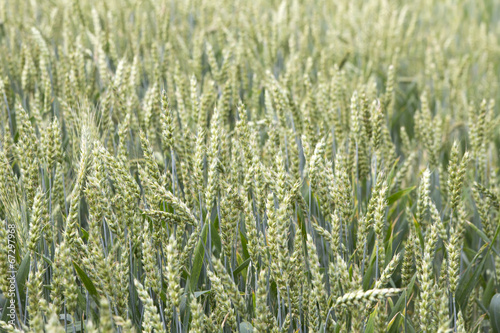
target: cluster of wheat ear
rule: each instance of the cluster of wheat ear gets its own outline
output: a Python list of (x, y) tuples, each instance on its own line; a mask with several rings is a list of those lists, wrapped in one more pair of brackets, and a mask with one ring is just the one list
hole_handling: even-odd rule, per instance
[(381, 0), (144, 0), (110, 1), (70, 0), (5, 0), (0, 2), (0, 332), (61, 332), (256, 332), (500, 332), (500, 217), (499, 136), (500, 2), (492, 0), (426, 0), (413, 2)]

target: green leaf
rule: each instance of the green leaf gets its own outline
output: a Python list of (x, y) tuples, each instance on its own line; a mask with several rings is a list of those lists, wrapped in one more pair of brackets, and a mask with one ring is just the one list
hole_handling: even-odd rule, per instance
[(490, 252), (500, 232), (500, 225), (498, 225), (494, 236), (490, 243), (486, 243), (478, 252), (471, 262), (467, 269), (463, 274), (459, 282), (456, 293), (456, 302), (460, 309), (464, 312), (466, 308), (468, 302), (469, 296), (473, 289), (477, 284), (479, 280), (479, 276), (483, 273), (483, 268), (485, 264), (489, 257)]
[(22, 300), (26, 299), (25, 298), (24, 292), (25, 288), (25, 284), (27, 280), (29, 274), (30, 266), (30, 257), (29, 253), (26, 253), (19, 267), (16, 275), (16, 279), (18, 286), (19, 292)]
[(233, 271), (233, 276), (235, 277), (246, 268), (247, 268), (251, 260), (248, 258)]
[(198, 291), (194, 292), (194, 297), (197, 298), (202, 295), (208, 293), (212, 292), (210, 291), (212, 290), (206, 290), (202, 291)]
[(180, 298), (180, 303), (179, 307), (180, 313), (181, 318), (183, 318), (187, 319), (186, 312), (186, 311), (190, 311), (189, 306), (189, 302), (190, 302), (187, 296), (188, 296), (186, 292), (182, 294)]
[(416, 333), (415, 329), (414, 328), (408, 318), (408, 321), (406, 323), (406, 332), (411, 333)]
[(51, 259), (43, 255), (42, 254), (42, 259), (50, 266), (52, 266), (53, 263), (52, 263)]
[(489, 313), (490, 321), (493, 333), (500, 333), (500, 293), (498, 293), (492, 297), (489, 308)]
[(246, 259), (250, 257), (248, 250), (248, 245), (247, 247), (248, 242), (244, 234), (243, 234), (240, 229), (239, 234), (240, 232), (240, 237), (243, 253), (243, 257)]
[(388, 206), (392, 205), (395, 202), (401, 198), (408, 195), (410, 193), (417, 187), (415, 186), (413, 186), (399, 191), (393, 194), (388, 197), (387, 202)]
[(490, 304), (491, 300), (495, 293), (495, 283), (494, 279), (489, 279), (487, 283), (486, 287), (483, 292), (482, 298), (482, 302), (486, 308), (488, 308)]
[(472, 223), (468, 221), (466, 221), (468, 226), (478, 234), (485, 243), (490, 243), (490, 241), (486, 234), (475, 225)]
[(375, 331), (375, 321), (376, 315), (378, 311), (378, 308), (376, 308), (370, 315), (369, 319), (368, 321), (364, 332), (367, 333), (374, 333)]
[(193, 262), (190, 275), (189, 284), (189, 290), (193, 292), (195, 291), (204, 261), (205, 249), (208, 231), (208, 221), (202, 229), (200, 238), (197, 245), (194, 253)]
[(407, 292), (406, 290), (402, 293), (401, 293), (394, 307), (393, 307), (389, 316), (390, 318), (394, 317), (397, 313), (403, 312), (405, 307), (405, 299), (407, 298), (406, 293)]
[[(468, 226), (479, 235), (480, 238), (486, 243), (491, 243), (490, 239), (488, 238), (486, 234), (475, 225), (472, 223), (468, 221), (466, 221)], [(495, 252), (498, 256), (499, 254), (493, 246), (491, 249), (491, 250)]]
[(393, 326), (397, 328), (399, 327), (401, 320), (401, 318), (400, 313), (398, 313), (391, 319), (390, 319), (387, 325), (387, 330), (390, 330)]
[(479, 278), (483, 271), (483, 267), (488, 257), (489, 250), (487, 249), (488, 245), (486, 243), (480, 250), (474, 258), (469, 266), (463, 274), (459, 282), (456, 293), (456, 301), (461, 310), (464, 312), (466, 308), (470, 294), (478, 282)]
[(80, 279), (89, 293), (94, 299), (94, 300), (98, 300), (98, 296), (97, 291), (93, 283), (86, 273), (73, 261), (73, 265)]
[(376, 261), (376, 251), (373, 251), (368, 263), (369, 265), (365, 272), (364, 276), (363, 277), (362, 286), (365, 291), (369, 289), (372, 276), (374, 270), (374, 266)]
[(414, 287), (414, 285), (416, 281), (416, 274), (415, 272), (409, 284), (407, 289), (408, 293), (408, 297), (410, 297)]
[(394, 177), (396, 173), (396, 168), (399, 163), (400, 157), (398, 157), (394, 162), (392, 166), (390, 171), (389, 172), (386, 179), (387, 180), (387, 184), (389, 187), (390, 188), (392, 184)]
[(84, 241), (88, 241), (89, 235), (89, 234), (84, 228), (80, 228), (82, 233), (82, 238)]
[[(89, 319), (91, 318), (94, 323), (98, 321), (99, 317), (97, 313), (96, 312), (97, 308), (100, 306), (99, 302), (92, 301), (93, 298), (90, 298), (89, 301), (90, 305), (89, 307), (90, 313), (88, 313)], [(81, 291), (78, 287), (77, 294), (77, 303), (81, 310), (82, 309), (86, 309), (87, 304), (87, 300), (85, 296), (84, 296)], [(84, 323), (85, 325), (85, 320)]]
[(0, 296), (0, 307), (3, 309), (2, 312), (0, 316), (0, 320), (4, 321), (4, 322), (8, 321), (8, 319), (7, 315), (9, 310), (8, 309), (6, 305), (8, 300), (4, 297), (3, 292)]
[(406, 311), (406, 303), (410, 298), (414, 285), (416, 278), (416, 274), (414, 274), (407, 288), (399, 297), (393, 308), (392, 306), (391, 312), (388, 318), (392, 318), (388, 328), (388, 332), (392, 333), (393, 332), (397, 332), (399, 327), (399, 323), (401, 322), (402, 318), (401, 314)]

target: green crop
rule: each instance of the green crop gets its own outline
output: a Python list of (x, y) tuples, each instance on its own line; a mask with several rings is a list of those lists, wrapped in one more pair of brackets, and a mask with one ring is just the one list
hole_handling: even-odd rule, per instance
[(500, 222), (499, 136), (500, 2), (488, 0), (428, 0), (411, 2), (380, 0), (252, 0), (118, 1), (62, 0), (4, 0), (0, 5), (0, 332), (256, 332), (499, 332)]

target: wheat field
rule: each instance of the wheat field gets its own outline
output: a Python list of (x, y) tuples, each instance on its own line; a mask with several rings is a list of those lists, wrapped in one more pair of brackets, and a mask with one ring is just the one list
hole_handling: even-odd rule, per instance
[(500, 198), (499, 155), (500, 3), (493, 0), (424, 0), (420, 1), (348, 0), (134, 0), (97, 2), (89, 0), (3, 0), (0, 11), (0, 332), (175, 332), (303, 333), (308, 332), (500, 332)]

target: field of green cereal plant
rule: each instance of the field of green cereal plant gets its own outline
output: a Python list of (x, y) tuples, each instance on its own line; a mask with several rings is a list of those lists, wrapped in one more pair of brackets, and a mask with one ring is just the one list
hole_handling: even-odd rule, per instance
[(234, 332), (245, 333), (368, 332), (500, 332), (500, 197), (499, 154), (500, 2), (492, 0), (424, 0), (420, 1), (358, 0), (124, 0), (5, 0), (0, 3), (0, 331), (45, 333), (122, 332)]

